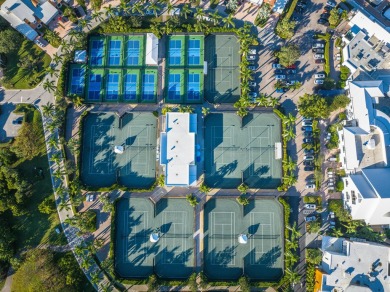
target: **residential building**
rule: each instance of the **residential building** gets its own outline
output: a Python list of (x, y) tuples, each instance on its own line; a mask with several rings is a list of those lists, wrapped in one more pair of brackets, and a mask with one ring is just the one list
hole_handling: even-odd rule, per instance
[(383, 179), (386, 178), (390, 178), (390, 168), (365, 168), (358, 173), (349, 175), (343, 179), (344, 183), (344, 188), (343, 192), (344, 196), (344, 205), (350, 212), (353, 219), (358, 220), (363, 220), (370, 225), (390, 225), (390, 179)]
[(350, 29), (342, 38), (345, 45), (343, 49), (343, 56), (344, 60), (343, 65), (347, 66), (351, 71), (352, 74), (359, 69), (364, 71), (370, 74), (380, 69), (390, 69), (390, 32), (372, 17), (368, 16), (361, 11), (357, 10), (355, 14), (349, 22)]
[(315, 291), (329, 292), (334, 291), (356, 292), (381, 291), (390, 291), (390, 276), (389, 272), (390, 256), (390, 248), (386, 246), (358, 239), (350, 240), (339, 238), (324, 236), (322, 239), (322, 248), (323, 255), (320, 269), (316, 271), (316, 279), (320, 280), (316, 285)]
[(38, 36), (38, 34), (35, 29), (40, 28), (43, 24), (47, 25), (57, 16), (59, 12), (51, 2), (43, 0), (44, 1), (16, 0), (6, 0), (1, 6), (0, 11), (0, 15), (8, 21), (12, 27), (13, 27), (22, 34), (28, 39), (32, 41)]
[(176, 113), (172, 112), (165, 115), (165, 122), (164, 131), (160, 133), (160, 163), (163, 167), (165, 174), (165, 184), (168, 186), (187, 186), (195, 184), (197, 179), (196, 153), (195, 146), (197, 127), (197, 115), (188, 113)]
[(388, 196), (384, 187), (387, 182), (377, 180), (390, 175), (390, 168), (386, 168), (388, 163), (387, 159), (390, 152), (390, 118), (376, 106), (379, 102), (379, 98), (384, 98), (388, 93), (389, 89), (387, 84), (381, 80), (375, 80), (373, 81), (353, 81), (349, 82), (349, 97), (351, 101), (346, 110), (347, 114), (347, 120), (342, 129), (338, 131), (339, 137), (340, 162), (342, 168), (346, 171), (347, 176), (343, 178), (344, 184), (343, 197), (344, 203), (344, 207), (349, 210), (353, 220), (363, 220), (370, 225), (386, 225), (390, 224), (390, 192)]

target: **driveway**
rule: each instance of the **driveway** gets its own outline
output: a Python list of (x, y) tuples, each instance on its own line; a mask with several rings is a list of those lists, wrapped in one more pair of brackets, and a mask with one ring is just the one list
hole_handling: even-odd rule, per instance
[(14, 121), (22, 121), (23, 119), (23, 115), (14, 113), (13, 111), (15, 110), (15, 105), (10, 103), (6, 103), (6, 104), (1, 105), (0, 118), (0, 141), (3, 142), (7, 142), (13, 138), (17, 136), (18, 130), (20, 129), (21, 125), (22, 124), (13, 124)]

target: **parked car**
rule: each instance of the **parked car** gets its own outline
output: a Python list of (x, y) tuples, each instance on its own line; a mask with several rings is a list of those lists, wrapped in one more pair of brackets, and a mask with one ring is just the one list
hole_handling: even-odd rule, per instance
[(304, 149), (304, 154), (307, 155), (314, 154), (314, 149)]
[(314, 59), (324, 59), (324, 54), (314, 54)]
[(312, 120), (303, 120), (302, 122), (302, 126), (312, 126), (313, 122)]
[(286, 77), (286, 75), (276, 75), (275, 78), (277, 80), (284, 80)]
[(326, 78), (326, 75), (323, 73), (318, 73), (314, 75), (314, 78), (317, 79), (322, 79)]
[(304, 132), (304, 137), (312, 137), (313, 135), (313, 133), (311, 132)]
[(255, 69), (257, 68), (253, 65), (249, 65), (248, 68), (249, 69), (253, 71), (257, 70)]
[(95, 198), (96, 197), (92, 194), (87, 194), (86, 197), (86, 201), (89, 202), (93, 202)]
[(328, 6), (332, 7), (333, 8), (337, 6), (337, 3), (335, 2), (336, 1), (328, 0), (326, 4)]
[(257, 54), (257, 50), (253, 48), (252, 48), (250, 49), (249, 50), (249, 54), (256, 55)]
[(272, 68), (275, 69), (282, 69), (283, 67), (281, 64), (275, 63), (273, 65), (272, 63)]
[(313, 121), (313, 118), (306, 117), (302, 117), (302, 121)]
[(247, 57), (247, 60), (256, 60), (256, 56), (254, 55), (247, 55), (246, 59)]
[(328, 5), (327, 4), (324, 8), (324, 12), (326, 13), (330, 13), (330, 11), (334, 8)]
[(254, 87), (257, 85), (256, 82), (252, 81), (250, 81), (248, 82), (249, 86)]
[(308, 189), (315, 189), (315, 184), (307, 184), (305, 188)]
[(325, 19), (322, 18), (318, 19), (317, 23), (320, 24), (324, 25), (325, 26), (329, 26), (330, 25), (328, 21)]
[(304, 207), (305, 209), (316, 210), (316, 204), (304, 204)]
[(252, 60), (250, 60), (249, 62), (248, 60), (248, 65), (256, 65), (256, 62)]
[(314, 166), (305, 166), (304, 169), (304, 171), (314, 171)]
[(329, 212), (328, 218), (330, 219), (330, 220), (335, 218), (335, 216), (334, 212)]
[(18, 125), (22, 124), (23, 120), (23, 118), (18, 118), (14, 120), (13, 119), (12, 124), (17, 125)]
[(293, 85), (299, 81), (296, 80), (289, 80), (291, 81), (287, 81), (286, 84), (288, 86), (289, 86)]
[(296, 65), (294, 64), (291, 65), (286, 67), (288, 69), (296, 69)]
[(324, 48), (325, 47), (324, 43), (320, 42), (315, 42), (317, 43), (314, 43), (312, 47), (313, 49), (316, 48)]
[(279, 88), (274, 91), (277, 93), (284, 93), (288, 91), (288, 88), (284, 88), (286, 87), (282, 88)]
[(316, 216), (307, 216), (306, 218), (305, 216), (305, 221), (308, 222), (315, 221), (316, 220)]
[(320, 16), (321, 19), (329, 20), (328, 19), (330, 16), (330, 14), (328, 13), (322, 13)]
[(314, 84), (319, 85), (325, 84), (324, 83), (324, 79), (315, 79), (314, 82)]
[(312, 52), (317, 53), (321, 53), (322, 54), (326, 51), (324, 49), (320, 48), (314, 48), (316, 49), (312, 49)]
[(256, 98), (258, 96), (256, 92), (249, 92), (248, 95), (250, 98)]
[(314, 166), (314, 163), (311, 161), (303, 161), (303, 165), (306, 166)]
[(303, 139), (303, 143), (310, 144), (312, 144), (314, 141), (312, 137), (307, 137)]
[(303, 131), (312, 132), (313, 130), (312, 126), (304, 126), (300, 129)]
[(312, 161), (316, 158), (312, 155), (305, 155), (303, 159), (306, 161)]
[(316, 59), (315, 62), (317, 64), (321, 64), (325, 63), (325, 59)]
[(287, 74), (296, 74), (297, 72), (297, 70), (293, 69), (288, 69), (284, 72)]
[(283, 74), (284, 72), (285, 71), (281, 69), (277, 69), (274, 71), (275, 75)]

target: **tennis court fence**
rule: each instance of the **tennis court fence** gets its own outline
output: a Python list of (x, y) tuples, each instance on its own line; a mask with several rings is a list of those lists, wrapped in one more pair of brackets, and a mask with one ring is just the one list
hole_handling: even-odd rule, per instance
[[(279, 235), (262, 235), (257, 234), (253, 235), (247, 235), (248, 237), (248, 239), (276, 239), (280, 237)], [(215, 235), (211, 235), (210, 238), (219, 239), (235, 239), (239, 237), (241, 235), (239, 234), (235, 235), (227, 234), (229, 235), (217, 234), (213, 234)]]

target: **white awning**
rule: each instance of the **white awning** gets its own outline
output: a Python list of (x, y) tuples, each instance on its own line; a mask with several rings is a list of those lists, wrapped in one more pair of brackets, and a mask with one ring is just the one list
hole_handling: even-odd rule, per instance
[(159, 41), (157, 37), (152, 33), (147, 33), (146, 50), (146, 65), (158, 65), (158, 49)]

